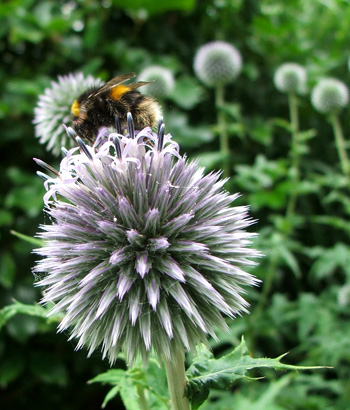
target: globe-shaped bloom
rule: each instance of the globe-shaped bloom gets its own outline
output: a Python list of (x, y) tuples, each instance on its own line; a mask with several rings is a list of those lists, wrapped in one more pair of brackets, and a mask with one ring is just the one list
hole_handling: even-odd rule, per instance
[[(131, 125), (129, 135), (109, 134), (107, 139), (98, 139), (93, 146), (86, 145), (77, 137), (80, 148), (68, 150), (53, 178), (43, 175), (47, 192), (45, 196), (46, 210), (53, 224), (42, 225), (39, 237), (43, 239), (44, 246), (35, 252), (43, 257), (34, 269), (38, 285), (45, 288), (43, 303), (53, 303), (52, 314), (63, 313), (64, 317), (59, 326), (60, 331), (71, 328), (71, 338), (78, 338), (77, 349), (87, 345), (90, 354), (100, 346), (112, 364), (121, 348), (125, 353), (131, 364), (139, 353), (146, 360), (152, 350), (161, 357), (172, 359), (174, 351), (193, 349), (196, 343), (205, 342), (209, 334), (215, 337), (214, 327), (227, 329), (224, 316), (232, 317), (247, 310), (247, 303), (242, 297), (242, 286), (256, 284), (257, 280), (242, 268), (254, 264), (250, 259), (258, 256), (258, 252), (248, 247), (253, 234), (244, 230), (253, 223), (246, 206), (230, 207), (238, 195), (230, 195), (222, 188), (225, 182), (218, 172), (205, 175), (196, 162), (190, 162), (179, 154), (178, 146), (164, 131), (164, 123), (157, 134), (147, 128), (134, 135)], [(49, 166), (37, 160), (39, 164), (50, 170)]]
[(226, 84), (235, 80), (240, 73), (242, 68), (242, 60), (240, 52), (232, 45), (226, 42), (220, 41), (215, 41), (206, 44), (197, 51), (194, 61), (194, 70), (199, 79), (208, 86), (215, 86), (221, 84)]
[(72, 147), (71, 140), (67, 135), (62, 125), (71, 121), (71, 106), (73, 102), (78, 96), (91, 87), (101, 86), (103, 83), (101, 79), (96, 79), (90, 75), (86, 76), (80, 73), (63, 76), (58, 76), (58, 82), (53, 81), (50, 88), (46, 88), (44, 94), (40, 95), (37, 106), (34, 110), (34, 115), (35, 133), (36, 137), (40, 138), (40, 143), (45, 144), (48, 151), (52, 151), (56, 155), (61, 154), (61, 146)]
[(349, 92), (347, 86), (341, 81), (337, 79), (333, 78), (326, 78), (319, 81), (312, 91), (311, 98), (312, 103), (315, 108), (322, 113), (326, 114), (339, 111), (347, 105), (349, 101)]
[(346, 284), (339, 288), (338, 293), (338, 304), (343, 307), (350, 305), (350, 284)]
[(146, 85), (140, 90), (145, 94), (148, 94), (157, 97), (167, 97), (173, 90), (175, 86), (175, 80), (172, 72), (168, 69), (161, 66), (153, 65), (155, 66), (150, 66), (145, 69), (139, 74), (138, 79), (141, 81), (146, 81), (151, 83)]
[(301, 94), (305, 93), (306, 89), (307, 75), (306, 71), (304, 67), (296, 63), (285, 63), (280, 66), (276, 69), (274, 76), (274, 82), (277, 89), (282, 92), (287, 93), (292, 93)]

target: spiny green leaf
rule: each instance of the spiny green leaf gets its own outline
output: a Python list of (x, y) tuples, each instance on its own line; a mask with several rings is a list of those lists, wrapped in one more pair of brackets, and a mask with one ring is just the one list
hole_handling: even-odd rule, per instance
[(274, 359), (266, 358), (253, 358), (249, 355), (247, 347), (243, 337), (240, 345), (229, 354), (216, 360), (211, 353), (209, 355), (207, 350), (204, 346), (200, 349), (197, 357), (187, 371), (188, 382), (186, 388), (187, 395), (191, 401), (193, 410), (197, 410), (204, 401), (208, 397), (210, 388), (222, 390), (230, 388), (234, 382), (240, 379), (251, 379), (247, 374), (248, 371), (255, 368), (273, 368), (277, 370), (301, 370), (321, 368), (322, 367), (295, 366), (281, 363), (280, 361), (284, 356), (284, 354)]

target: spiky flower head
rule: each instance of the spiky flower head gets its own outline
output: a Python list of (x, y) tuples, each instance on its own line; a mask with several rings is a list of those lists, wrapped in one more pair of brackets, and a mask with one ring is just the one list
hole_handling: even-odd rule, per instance
[(347, 105), (349, 101), (349, 92), (347, 86), (341, 81), (337, 79), (333, 78), (326, 78), (319, 81), (312, 91), (311, 100), (314, 107), (320, 112), (325, 114), (339, 111)]
[(194, 70), (199, 79), (208, 86), (215, 86), (219, 84), (224, 84), (229, 83), (236, 79), (240, 73), (242, 68), (242, 60), (240, 52), (232, 45), (223, 41), (215, 41), (206, 44), (197, 51), (194, 61)]
[(304, 67), (296, 63), (285, 63), (280, 66), (276, 69), (274, 76), (274, 81), (276, 88), (280, 91), (285, 93), (289, 93), (304, 94), (306, 90), (307, 75), (306, 71)]
[[(203, 174), (197, 163), (180, 156), (178, 147), (169, 134), (164, 136), (164, 123), (156, 134), (147, 128), (135, 135), (129, 118), (129, 135), (123, 136), (112, 132), (104, 142), (97, 141), (93, 146), (85, 145), (80, 138), (76, 138), (80, 148), (68, 150), (53, 178), (43, 175), (47, 192), (45, 196), (46, 211), (53, 223), (41, 226), (44, 246), (34, 252), (43, 257), (34, 269), (39, 285), (46, 289), (42, 302), (55, 304), (50, 313), (65, 313), (59, 328), (60, 332), (71, 328), (71, 338), (78, 338), (77, 349), (87, 345), (90, 355), (99, 345), (112, 364), (122, 348), (131, 364), (139, 353), (146, 360), (152, 350), (160, 356), (171, 359), (174, 352), (193, 349), (197, 343), (206, 341), (209, 334), (215, 337), (214, 327), (228, 329), (223, 316), (232, 317), (247, 310), (247, 303), (242, 297), (242, 286), (256, 284), (256, 278), (243, 270), (244, 266), (255, 264), (249, 259), (258, 256), (258, 252), (248, 247), (253, 234), (244, 230), (253, 223), (245, 206), (230, 207), (238, 195), (230, 195), (222, 189), (225, 180), (219, 180), (220, 173)], [(37, 160), (39, 164), (52, 171), (51, 167)]]
[(141, 81), (148, 81), (152, 83), (145, 85), (141, 91), (145, 94), (148, 94), (155, 97), (167, 97), (173, 90), (175, 86), (175, 80), (172, 71), (166, 68), (157, 65), (153, 65), (146, 68), (139, 74), (138, 79)]
[(68, 138), (62, 124), (71, 122), (71, 106), (73, 102), (78, 96), (91, 87), (101, 86), (104, 83), (99, 79), (95, 79), (92, 75), (85, 76), (81, 73), (58, 76), (58, 82), (51, 81), (51, 87), (45, 89), (44, 94), (40, 95), (37, 105), (34, 111), (35, 136), (40, 139), (40, 143), (45, 144), (48, 151), (52, 151), (56, 155), (61, 154), (61, 146), (72, 147), (70, 138)]

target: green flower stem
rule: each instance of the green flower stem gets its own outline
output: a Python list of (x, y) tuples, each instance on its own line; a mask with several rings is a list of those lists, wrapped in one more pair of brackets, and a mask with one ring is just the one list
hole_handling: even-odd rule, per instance
[(184, 362), (184, 352), (177, 351), (171, 360), (164, 359), (168, 384), (169, 391), (172, 405), (172, 410), (190, 410), (190, 405), (189, 401), (185, 395), (185, 387), (187, 379), (186, 378)]
[(138, 393), (140, 409), (143, 410), (149, 410), (148, 402), (145, 395), (145, 388), (141, 386), (138, 386), (137, 389), (137, 393)]
[(224, 84), (219, 84), (216, 88), (216, 102), (215, 100), (216, 105), (218, 126), (219, 131), (220, 135), (220, 150), (224, 159), (223, 176), (225, 177), (229, 177), (230, 173), (229, 161), (230, 155), (228, 136), (225, 118), (225, 113), (223, 112), (224, 100)]
[(339, 119), (338, 114), (334, 111), (333, 110), (330, 117), (335, 137), (336, 144), (338, 152), (340, 162), (343, 173), (350, 179), (350, 165), (348, 156), (346, 150), (345, 146), (345, 142), (341, 125)]
[[(292, 165), (292, 179), (293, 187), (296, 188), (299, 182), (300, 174), (299, 165), (300, 167), (300, 156), (298, 147), (299, 141), (298, 142), (299, 126), (298, 107), (297, 98), (294, 93), (289, 93), (288, 98), (290, 114), (291, 129), (292, 137), (291, 149)], [(297, 199), (298, 193), (298, 189), (292, 189), (288, 201), (286, 215), (287, 219), (290, 219), (293, 215), (295, 210)]]

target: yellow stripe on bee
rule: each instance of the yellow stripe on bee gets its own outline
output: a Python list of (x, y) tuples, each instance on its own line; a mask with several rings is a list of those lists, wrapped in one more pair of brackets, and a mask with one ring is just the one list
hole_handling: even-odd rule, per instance
[(77, 100), (75, 100), (72, 105), (71, 107), (71, 111), (75, 117), (79, 117), (80, 112), (80, 108), (79, 104)]
[(129, 91), (130, 91), (130, 87), (123, 85), (118, 85), (110, 90), (110, 98), (117, 101), (126, 93)]

